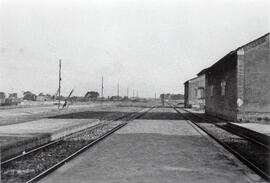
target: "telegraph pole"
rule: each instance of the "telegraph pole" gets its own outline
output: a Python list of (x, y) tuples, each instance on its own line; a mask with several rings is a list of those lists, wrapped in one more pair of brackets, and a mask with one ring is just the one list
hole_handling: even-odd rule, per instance
[(104, 88), (103, 81), (103, 77), (102, 75), (102, 80), (101, 91), (101, 95), (102, 99), (101, 99), (103, 102), (103, 92)]
[(61, 58), (59, 61), (59, 97), (58, 104), (58, 108), (60, 108), (60, 104), (61, 92), (61, 79), (62, 81), (61, 74)]
[(119, 100), (119, 83), (118, 81), (117, 88), (117, 94)]
[(135, 93), (133, 88), (133, 99), (135, 95), (134, 93)]
[(127, 99), (129, 95), (129, 88), (127, 88)]

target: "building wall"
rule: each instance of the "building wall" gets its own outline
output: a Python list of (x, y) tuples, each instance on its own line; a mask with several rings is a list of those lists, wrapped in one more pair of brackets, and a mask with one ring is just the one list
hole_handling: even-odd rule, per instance
[[(270, 122), (270, 57), (269, 34), (248, 44), (237, 50), (237, 52), (233, 52), (224, 57), (218, 64), (212, 66), (206, 73), (206, 113), (224, 118), (230, 120), (248, 122), (256, 122), (260, 121), (265, 122)], [(224, 80), (226, 83), (225, 94), (223, 97), (221, 84)], [(211, 97), (211, 87), (213, 87), (213, 94)]]
[[(208, 72), (206, 75), (206, 113), (212, 115), (220, 117), (229, 120), (235, 120), (237, 116), (236, 114), (237, 104), (236, 106), (237, 96), (237, 54), (233, 55), (224, 62), (227, 62), (219, 67), (212, 69), (210, 73)], [(221, 83), (225, 81), (226, 83), (225, 90), (225, 94), (226, 95), (222, 96), (222, 91)], [(213, 93), (211, 97), (211, 94), (211, 87), (213, 87)]]
[[(239, 75), (243, 72), (242, 79), (240, 76), (239, 85), (239, 98), (243, 98), (243, 104), (238, 106), (238, 120), (243, 121), (256, 121), (256, 119), (260, 119), (268, 117), (270, 120), (270, 68), (269, 39), (269, 35), (257, 40), (251, 44), (245, 47), (240, 51), (243, 53), (238, 55), (238, 61), (240, 64), (243, 63), (242, 70)], [(243, 90), (243, 93), (240, 91)]]
[(48, 101), (48, 97), (44, 96), (37, 96), (36, 99), (36, 101)]
[(200, 107), (205, 105), (205, 99), (204, 94), (201, 97), (200, 93), (200, 89), (203, 89), (203, 93), (206, 93), (205, 92), (205, 75), (201, 75), (196, 78), (192, 79), (187, 82), (189, 84), (185, 84), (185, 104), (187, 105), (186, 107), (190, 106), (191, 107)]
[(185, 108), (189, 107), (189, 91), (188, 93), (189, 89), (189, 82), (188, 81), (184, 83), (184, 106)]

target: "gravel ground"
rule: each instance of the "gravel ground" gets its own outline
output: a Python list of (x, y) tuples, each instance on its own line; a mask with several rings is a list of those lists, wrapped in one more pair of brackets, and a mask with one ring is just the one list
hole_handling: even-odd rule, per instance
[(192, 121), (196, 122), (197, 124), (215, 137), (222, 142), (240, 154), (255, 165), (265, 172), (269, 175), (270, 169), (270, 158), (269, 153), (270, 155), (270, 151), (269, 149), (238, 136), (231, 133), (215, 125), (216, 124), (218, 124), (222, 126), (227, 124), (219, 120), (213, 121), (213, 123), (210, 123), (203, 120), (202, 119), (189, 114), (186, 112), (180, 109), (178, 109), (183, 115)]
[[(248, 176), (250, 171), (240, 163), (223, 152), (223, 148), (214, 144), (213, 141), (206, 138), (196, 131), (189, 123), (184, 120), (142, 120), (140, 118), (129, 123), (111, 136), (85, 152), (77, 158), (71, 161), (40, 181), (44, 183), (50, 183), (54, 182), (61, 183), (68, 183), (81, 182), (86, 183), (90, 182), (99, 183), (190, 183), (244, 183), (251, 182)], [(159, 114), (155, 108), (153, 114)]]
[[(60, 141), (53, 145), (25, 156), (16, 160), (8, 163), (1, 166), (1, 183), (20, 183), (25, 182), (30, 179), (56, 164), (99, 137), (103, 134), (109, 131), (120, 124), (135, 118), (139, 114), (138, 112), (143, 108), (137, 107), (133, 107), (117, 108), (110, 106), (104, 106), (98, 110), (100, 111), (94, 111), (78, 112), (69, 114), (59, 115), (52, 118), (87, 118), (97, 118), (103, 121), (98, 127), (94, 128), (90, 128), (80, 132), (78, 132)], [(116, 121), (111, 121), (116, 119), (120, 119)]]
[(1, 169), (1, 173), (2, 183), (23, 183), (44, 171), (72, 154), (83, 147), (99, 137), (112, 129), (122, 123), (121, 121), (110, 122), (110, 123), (106, 122), (96, 128), (92, 129), (88, 129), (73, 135), (56, 143), (56, 144), (49, 146), (39, 151), (34, 152), (15, 161), (2, 165)]

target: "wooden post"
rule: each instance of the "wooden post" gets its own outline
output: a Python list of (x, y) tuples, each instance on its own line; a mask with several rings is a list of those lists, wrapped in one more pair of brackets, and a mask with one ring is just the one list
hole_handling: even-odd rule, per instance
[(61, 92), (61, 58), (59, 61), (59, 95), (58, 108), (60, 108), (60, 104)]

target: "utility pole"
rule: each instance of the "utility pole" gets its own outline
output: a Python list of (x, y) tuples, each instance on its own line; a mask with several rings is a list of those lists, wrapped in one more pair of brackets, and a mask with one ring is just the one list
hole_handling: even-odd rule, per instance
[(134, 89), (133, 90), (133, 99), (135, 95)]
[(129, 95), (129, 88), (127, 88), (127, 99)]
[(118, 81), (117, 88), (117, 94), (119, 100), (119, 83)]
[(58, 108), (60, 108), (60, 104), (61, 92), (61, 79), (62, 81), (61, 74), (61, 58), (59, 61), (59, 95)]
[(102, 75), (102, 79), (101, 92), (101, 98), (102, 96), (101, 100), (103, 101), (103, 92), (104, 88), (103, 81), (103, 77)]

